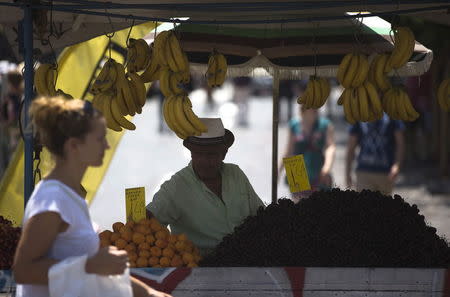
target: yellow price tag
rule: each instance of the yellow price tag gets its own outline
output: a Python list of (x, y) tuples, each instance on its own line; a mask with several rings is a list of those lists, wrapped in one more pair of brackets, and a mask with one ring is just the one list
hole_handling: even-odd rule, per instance
[(299, 155), (293, 156), (291, 157), (283, 158), (283, 162), (285, 169), (288, 182), (291, 193), (294, 193), (309, 190), (311, 189), (308, 176), (305, 165), (303, 155)]
[(145, 187), (139, 187), (137, 188), (131, 188), (125, 189), (126, 201), (126, 218), (127, 222), (130, 221), (138, 222), (142, 219), (146, 218), (145, 199)]

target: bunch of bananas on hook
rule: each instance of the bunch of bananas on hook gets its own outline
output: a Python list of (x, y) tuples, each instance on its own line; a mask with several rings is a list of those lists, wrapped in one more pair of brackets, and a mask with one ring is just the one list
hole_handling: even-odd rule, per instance
[(147, 43), (144, 39), (137, 39), (129, 38), (127, 45), (127, 56), (126, 63), (128, 72), (133, 73), (141, 71), (146, 69), (149, 64), (152, 57), (151, 49)]
[(206, 73), (207, 83), (210, 88), (221, 86), (224, 82), (226, 77), (228, 67), (226, 59), (223, 54), (220, 53), (214, 50), (209, 57), (208, 64), (207, 72)]
[(171, 71), (183, 73), (185, 79), (188, 83), (190, 79), (189, 64), (188, 58), (181, 47), (180, 43), (174, 31), (170, 30), (171, 31), (163, 31), (157, 35), (154, 41), (154, 47), (153, 51), (156, 61), (160, 66), (164, 67), (168, 67)]
[(160, 89), (162, 93), (165, 97), (169, 97), (172, 95), (178, 95), (186, 92), (185, 91), (184, 85), (186, 82), (186, 78), (183, 74), (183, 72), (173, 72), (167, 67), (165, 67), (161, 70), (159, 79), (160, 83)]
[(304, 105), (308, 109), (312, 108), (317, 109), (324, 105), (330, 93), (330, 86), (328, 81), (324, 78), (320, 78), (316, 76), (311, 76), (306, 87), (305, 91), (297, 100), (298, 103)]
[(369, 68), (369, 64), (366, 56), (362, 54), (350, 53), (345, 55), (340, 64), (338, 68), (337, 77), (340, 84), (345, 88), (355, 88), (361, 86), (367, 78)]
[(384, 110), (389, 116), (391, 118), (395, 120), (410, 121), (415, 121), (419, 116), (419, 115), (412, 105), (409, 97), (407, 93), (402, 86), (397, 86), (389, 89), (384, 93), (382, 101), (382, 105)]
[(66, 93), (60, 89), (56, 90), (56, 84), (57, 70), (54, 64), (44, 63), (46, 64), (40, 64), (36, 70), (34, 76), (34, 84), (36, 91), (39, 96), (62, 96), (68, 99), (74, 99), (71, 95)]
[(358, 121), (365, 122), (372, 122), (381, 119), (383, 115), (383, 111), (382, 104), (375, 86), (370, 81), (365, 81), (362, 85), (356, 88), (349, 88), (345, 89), (338, 100), (338, 105), (343, 105), (345, 118), (350, 124), (354, 124)]
[(368, 76), (368, 80), (379, 90), (383, 92), (387, 91), (392, 86), (388, 78), (386, 69), (391, 66), (388, 66), (389, 54), (376, 54), (370, 64)]
[(415, 45), (415, 37), (412, 31), (407, 27), (398, 27), (393, 29), (394, 33), (394, 48), (388, 59), (386, 66), (385, 72), (389, 72), (393, 69), (398, 69), (405, 65), (411, 57), (413, 53)]
[(163, 112), (164, 118), (167, 124), (171, 130), (175, 132), (176, 135), (182, 139), (185, 139), (190, 136), (198, 136), (205, 132), (207, 132), (207, 128), (203, 122), (197, 117), (192, 110), (192, 105), (190, 100), (188, 96), (184, 93), (182, 94), (172, 95), (164, 99)]
[(446, 78), (448, 79), (443, 80), (439, 86), (438, 88), (437, 95), (439, 105), (442, 110), (446, 112), (450, 112), (450, 78)]
[(94, 107), (102, 111), (107, 123), (107, 127), (115, 131), (122, 131), (122, 128), (129, 130), (135, 130), (137, 127), (126, 118), (127, 114), (133, 116), (137, 113), (140, 114), (146, 101), (146, 89), (144, 83), (138, 74), (130, 72), (126, 73), (123, 65), (109, 58), (105, 63), (98, 76), (91, 87), (91, 93), (94, 94), (93, 103)]

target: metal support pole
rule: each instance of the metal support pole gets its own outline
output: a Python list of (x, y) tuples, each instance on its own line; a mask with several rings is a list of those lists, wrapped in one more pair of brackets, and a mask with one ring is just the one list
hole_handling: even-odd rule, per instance
[(277, 70), (275, 70), (273, 78), (273, 112), (272, 135), (272, 203), (277, 201), (278, 193), (277, 195), (278, 175), (278, 137), (279, 115), (279, 74)]
[(24, 6), (23, 33), (24, 43), (24, 62), (25, 66), (24, 77), (25, 88), (24, 97), (24, 120), (23, 124), (24, 130), (24, 203), (25, 206), (34, 188), (33, 179), (33, 135), (32, 131), (29, 127), (29, 121), (28, 111), (32, 100), (33, 92), (33, 32), (32, 11), (31, 4)]

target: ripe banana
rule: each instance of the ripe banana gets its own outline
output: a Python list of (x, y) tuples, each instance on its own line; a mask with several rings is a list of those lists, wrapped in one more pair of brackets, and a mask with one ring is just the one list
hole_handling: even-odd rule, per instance
[(450, 111), (450, 78), (447, 78), (441, 82), (438, 88), (437, 95), (438, 103), (440, 107), (443, 111), (448, 112)]
[(101, 93), (101, 92), (105, 92), (113, 87), (113, 85), (116, 81), (117, 77), (116, 67), (115, 66), (116, 62), (112, 59), (108, 59), (104, 64), (99, 74), (95, 80), (91, 88), (91, 93), (95, 95)]
[(373, 84), (369, 81), (364, 82), (364, 87), (366, 90), (370, 108), (370, 110), (373, 114), (373, 116), (371, 116), (371, 121), (381, 119), (383, 115), (383, 111), (380, 99), (377, 91)]
[(170, 31), (169, 35), (167, 39), (167, 44), (166, 48), (171, 52), (171, 56), (173, 57), (173, 63), (174, 68), (171, 67), (171, 70), (175, 72), (179, 72), (188, 71), (189, 69), (189, 65), (185, 59), (184, 57), (184, 53), (181, 47), (178, 39), (173, 31)]
[(135, 130), (136, 126), (125, 118), (121, 113), (118, 106), (116, 98), (112, 97), (109, 101), (108, 103), (110, 106), (112, 116), (116, 123), (123, 128), (127, 129), (128, 130)]
[[(356, 76), (358, 72), (358, 67), (360, 56), (356, 54), (347, 54), (339, 66), (338, 71), (338, 77), (339, 81), (345, 88), (349, 88), (352, 87), (352, 83)], [(348, 62), (347, 59), (351, 59)], [(347, 56), (350, 55), (350, 57)]]
[[(414, 50), (415, 42), (415, 38), (413, 32), (407, 27), (397, 27), (394, 31), (394, 48), (389, 58), (388, 63), (389, 66), (395, 69), (397, 69), (405, 65), (410, 58)], [(387, 70), (390, 68), (388, 66)]]
[(154, 44), (153, 54), (156, 61), (160, 66), (164, 66), (168, 67), (168, 62), (166, 58), (166, 50), (167, 52), (166, 46), (166, 42), (169, 35), (169, 31), (162, 31), (155, 37)]
[(351, 124), (355, 124), (356, 122), (356, 120), (351, 107), (352, 102), (352, 99), (351, 95), (353, 90), (351, 89), (346, 89), (343, 94), (343, 97), (344, 113), (346, 121)]
[(204, 133), (208, 130), (206, 126), (195, 114), (192, 109), (192, 104), (189, 98), (190, 97), (184, 96), (183, 101), (183, 107), (184, 113), (189, 121), (194, 127), (198, 134)]
[(121, 98), (121, 100), (126, 103), (125, 104), (128, 112), (122, 115), (124, 115), (129, 114), (133, 116), (135, 115), (137, 108), (130, 89), (129, 83), (127, 79), (125, 74), (125, 70), (122, 64), (118, 63), (115, 63), (117, 74), (117, 78), (116, 83), (117, 93), (121, 93), (122, 97), (118, 96), (116, 97)]
[(361, 86), (356, 89), (357, 99), (359, 103), (359, 111), (360, 117), (359, 121), (365, 122), (369, 121), (370, 117), (369, 112), (369, 105), (368, 98), (366, 90), (364, 86)]
[(135, 73), (129, 73), (126, 75), (128, 75), (130, 82), (130, 87), (131, 89), (136, 91), (136, 95), (137, 102), (136, 100), (137, 105), (141, 108), (145, 105), (146, 101), (146, 95), (147, 91), (146, 90), (145, 85), (140, 76)]
[(368, 74), (369, 66), (369, 64), (366, 56), (362, 54), (358, 55), (358, 63), (356, 75), (350, 85), (354, 88), (361, 86), (366, 79)]
[(224, 83), (226, 76), (228, 68), (226, 58), (215, 50), (214, 49), (209, 58), (208, 63), (208, 68), (206, 74), (207, 82), (209, 87), (211, 88), (215, 87), (220, 86)]
[(329, 95), (330, 91), (330, 87), (328, 82), (326, 79), (313, 76), (311, 76), (309, 80), (305, 92), (296, 100), (300, 104), (304, 104), (307, 109), (312, 108), (317, 109), (324, 105)]
[(375, 63), (374, 68), (375, 72), (374, 75), (375, 81), (374, 81), (377, 88), (384, 92), (390, 88), (391, 88), (391, 84), (387, 77), (386, 73), (385, 72), (385, 67), (389, 58), (388, 54), (383, 54), (379, 56), (379, 58), (374, 61)]

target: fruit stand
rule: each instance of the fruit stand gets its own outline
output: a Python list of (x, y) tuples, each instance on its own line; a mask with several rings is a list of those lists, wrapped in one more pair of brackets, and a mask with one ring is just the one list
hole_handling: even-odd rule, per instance
[[(188, 267), (176, 268), (132, 268), (132, 274), (158, 288), (171, 292), (175, 296), (271, 296), (278, 294), (285, 296), (301, 296), (305, 294), (316, 296), (450, 296), (450, 274), (448, 269), (436, 268), (319, 268), (279, 267), (247, 267), (199, 268)], [(231, 1), (198, 4), (180, 2), (166, 5), (145, 1), (139, 4), (130, 4), (126, 1), (106, 3), (79, 1), (54, 1), (50, 4), (9, 3), (4, 7), (24, 11), (23, 26), (25, 69), (25, 110), (27, 110), (33, 95), (33, 12), (51, 10), (56, 13), (85, 15), (100, 18), (135, 19), (137, 23), (147, 21), (168, 21), (190, 25), (208, 25), (221, 27), (257, 25), (260, 31), (287, 32), (291, 24), (333, 21), (360, 18), (364, 16), (344, 15), (346, 11), (363, 10), (376, 12), (366, 15), (416, 13), (433, 11), (442, 13), (449, 6), (440, 6), (439, 2), (423, 4), (423, 1), (412, 1), (413, 5), (395, 10), (390, 2), (367, 1), (365, 6), (351, 4), (341, 1), (300, 3), (286, 2), (286, 7), (281, 7), (279, 2), (262, 1), (257, 3), (242, 3)], [(187, 58), (193, 72), (204, 73), (210, 69), (206, 58), (215, 48), (229, 59), (228, 74), (238, 76), (251, 73), (248, 69), (261, 67), (274, 76), (273, 94), (272, 185), (272, 201), (277, 201), (277, 182), (279, 83), (280, 79), (304, 78), (312, 75), (320, 77), (337, 77), (347, 87), (353, 86), (355, 79), (347, 79), (339, 72), (338, 64), (352, 49), (345, 46), (337, 52), (318, 52), (316, 43), (303, 49), (310, 57), (335, 56), (322, 64), (314, 63), (305, 68), (300, 65), (290, 67), (273, 64), (274, 59), (283, 64), (282, 58), (298, 56), (292, 53), (303, 48), (297, 43), (291, 47), (282, 43), (281, 48), (287, 47), (284, 57), (273, 54), (281, 47), (273, 46), (264, 51), (258, 46), (246, 44), (233, 47), (233, 43), (220, 44), (216, 41), (204, 45), (199, 55), (192, 50), (200, 45), (188, 28), (180, 33), (180, 43), (187, 52)], [(409, 58), (397, 65), (400, 75), (416, 75), (425, 72), (431, 63), (432, 53), (415, 44), (414, 40)], [(29, 131), (25, 136), (25, 202), (31, 194), (33, 187), (33, 154), (32, 135)], [(71, 26), (78, 25), (70, 42), (68, 37), (55, 40), (53, 45), (61, 47), (102, 34), (97, 27), (91, 31), (78, 24), (85, 21), (76, 17)], [(0, 276), (0, 288), (4, 293), (14, 289), (10, 271), (2, 270)], [(189, 110), (188, 98), (184, 97), (175, 104), (173, 99), (167, 100), (168, 110)], [(230, 17), (226, 15), (239, 8), (244, 11), (252, 9), (264, 15), (242, 16), (238, 13)], [(115, 99), (111, 104), (112, 114), (106, 117), (114, 117), (130, 106), (119, 106)], [(118, 126), (108, 125), (112, 130), (133, 129), (130, 123), (123, 121)], [(279, 11), (280, 18), (271, 19), (262, 13), (271, 10)], [(381, 50), (393, 50), (395, 46), (383, 40)], [(156, 12), (161, 18), (142, 16), (145, 10)], [(180, 11), (192, 15), (188, 21), (178, 19)], [(407, 62), (414, 51), (419, 55), (418, 61)], [(173, 129), (181, 138), (186, 135), (174, 125)], [(361, 48), (366, 60), (372, 50)], [(130, 26), (125, 22), (118, 22), (116, 29)], [(355, 58), (361, 64), (364, 58), (348, 56), (348, 62)], [(304, 9), (313, 12), (313, 16), (303, 16)], [(137, 244), (143, 239), (134, 239), (132, 235), (126, 235)], [(169, 73), (164, 73), (165, 80), (170, 86)], [(287, 17), (294, 11), (298, 12), (296, 17)], [(24, 126), (28, 124), (29, 117), (25, 116)], [(109, 237), (104, 244), (112, 243)], [(331, 12), (334, 8), (342, 14)], [(194, 122), (196, 115), (190, 115)], [(179, 81), (186, 78), (180, 75)], [(266, 58), (272, 54), (272, 60)], [(124, 242), (124, 248), (130, 243)], [(98, 93), (102, 94), (101, 85)], [(140, 108), (135, 106), (135, 113)], [(186, 265), (193, 262), (186, 260)], [(384, 69), (384, 65), (376, 68)], [(354, 120), (369, 120), (363, 118)]]

